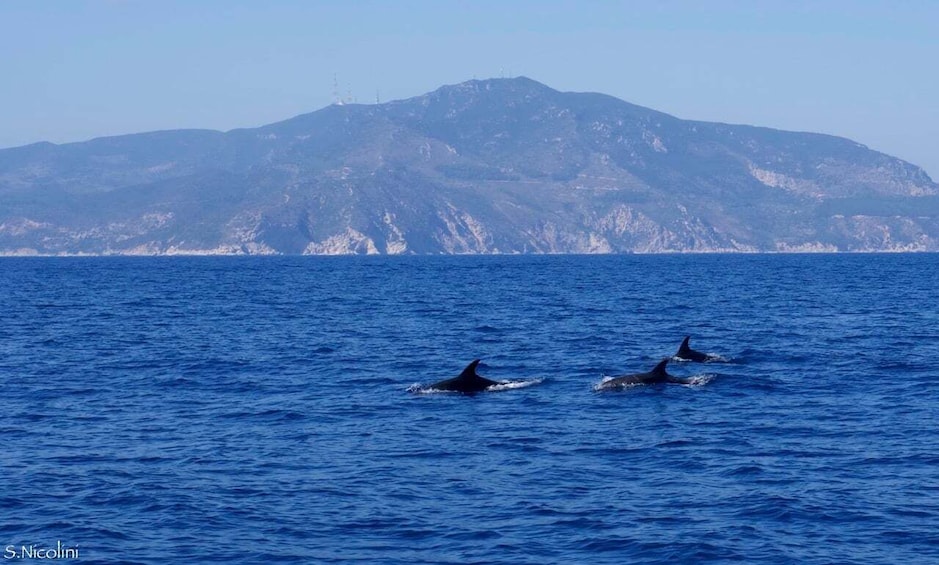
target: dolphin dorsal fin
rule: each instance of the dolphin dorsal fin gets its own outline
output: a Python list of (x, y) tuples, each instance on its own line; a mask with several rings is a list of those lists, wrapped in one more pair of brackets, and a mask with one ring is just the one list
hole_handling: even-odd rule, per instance
[(477, 366), (480, 362), (480, 360), (476, 359), (469, 364), (461, 373), (458, 378), (463, 379), (468, 379), (476, 377), (476, 370)]
[(669, 358), (665, 358), (659, 362), (651, 372), (652, 373), (658, 375), (663, 375), (667, 374), (666, 371), (666, 367), (669, 361)]
[(679, 353), (686, 352), (691, 349), (690, 348), (689, 344), (690, 336), (686, 336), (683, 340), (679, 348)]

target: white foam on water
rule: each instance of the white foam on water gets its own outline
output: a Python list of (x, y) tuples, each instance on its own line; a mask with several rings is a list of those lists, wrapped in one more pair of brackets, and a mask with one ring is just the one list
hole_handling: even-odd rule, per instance
[(698, 375), (694, 375), (690, 377), (687, 377), (687, 382), (683, 383), (682, 386), (691, 387), (698, 387), (703, 386), (707, 384), (713, 380), (718, 375), (711, 373), (706, 373)]
[(425, 386), (419, 383), (414, 383), (407, 388), (407, 391), (416, 394), (458, 394), (458, 391), (451, 391), (435, 389), (429, 386)]
[(731, 363), (732, 360), (721, 355), (713, 353), (707, 353), (708, 359), (704, 362), (709, 363)]
[(638, 386), (644, 386), (644, 383), (625, 383), (612, 386), (605, 386), (611, 381), (618, 377), (612, 376), (603, 376), (600, 382), (595, 384), (593, 388), (594, 391), (622, 390)]
[(538, 378), (529, 380), (511, 381), (501, 382), (486, 389), (488, 391), (495, 391), (510, 390), (524, 388), (542, 383), (545, 378)]

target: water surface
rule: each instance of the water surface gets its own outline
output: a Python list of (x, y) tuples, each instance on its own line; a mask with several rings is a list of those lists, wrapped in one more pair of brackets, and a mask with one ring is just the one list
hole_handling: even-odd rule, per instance
[[(935, 287), (938, 255), (703, 256), (315, 258), (57, 258), (0, 260), (0, 383), (3, 389), (0, 417), (0, 547), (77, 545), (85, 562), (320, 563), (357, 561), (389, 563), (939, 563), (939, 304)], [(702, 377), (698, 386), (656, 385), (600, 394), (592, 389), (606, 375), (646, 371), (675, 350), (685, 334), (696, 349), (723, 355), (729, 364), (671, 363), (674, 375)], [(455, 376), (475, 357), (484, 360), (479, 373), (494, 380), (543, 380), (535, 386), (474, 395), (414, 394), (408, 388)]]

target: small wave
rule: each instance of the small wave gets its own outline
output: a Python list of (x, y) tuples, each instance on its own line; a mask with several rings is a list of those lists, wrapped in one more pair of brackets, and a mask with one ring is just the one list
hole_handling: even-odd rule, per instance
[(506, 381), (489, 387), (485, 390), (492, 391), (497, 391), (518, 389), (525, 388), (539, 384), (543, 382), (545, 378), (538, 378), (534, 379), (513, 381)]
[[(705, 363), (722, 363), (729, 364), (735, 362), (733, 358), (724, 357), (724, 356), (712, 353), (706, 353), (707, 359), (702, 362)], [(689, 359), (683, 358), (676, 356), (672, 356), (670, 361), (676, 363), (690, 363), (695, 361)]]
[(406, 388), (407, 392), (424, 395), (437, 394), (449, 395), (454, 394), (462, 394), (460, 391), (456, 391), (436, 389), (431, 386), (426, 386), (419, 383), (415, 383)]
[(696, 375), (686, 378), (686, 381), (681, 386), (696, 387), (703, 386), (709, 383), (715, 379), (718, 375), (711, 373), (706, 373), (704, 374)]
[(727, 473), (731, 476), (741, 476), (761, 474), (764, 473), (764, 469), (760, 466), (751, 464), (752, 465), (744, 465), (734, 468)]
[(704, 363), (732, 363), (735, 361), (731, 358), (725, 357), (718, 354), (708, 353), (708, 358)]
[(611, 376), (607, 376), (603, 375), (601, 381), (594, 385), (593, 390), (597, 392), (615, 390), (623, 390), (639, 386), (644, 386), (643, 383), (624, 383), (612, 386), (605, 386), (611, 381), (617, 377)]
[(155, 385), (161, 387), (169, 387), (173, 388), (180, 387), (190, 387), (198, 384), (195, 380), (180, 376), (170, 376), (172, 377), (167, 377), (156, 380)]

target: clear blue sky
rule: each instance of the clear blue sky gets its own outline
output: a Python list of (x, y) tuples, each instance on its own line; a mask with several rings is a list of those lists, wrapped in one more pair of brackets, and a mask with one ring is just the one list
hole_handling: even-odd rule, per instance
[(349, 91), (361, 102), (406, 98), (467, 79), (525, 75), (558, 90), (601, 92), (683, 118), (748, 124), (845, 136), (923, 167), (939, 180), (939, 1), (803, 1), (715, 0), (702, 1), (402, 0), (368, 1), (344, 0), (183, 1), (161, 0), (0, 0), (0, 148), (41, 141), (68, 142), (108, 135), (177, 128), (229, 129), (258, 126), (318, 109), (332, 102), (334, 74), (344, 95)]

